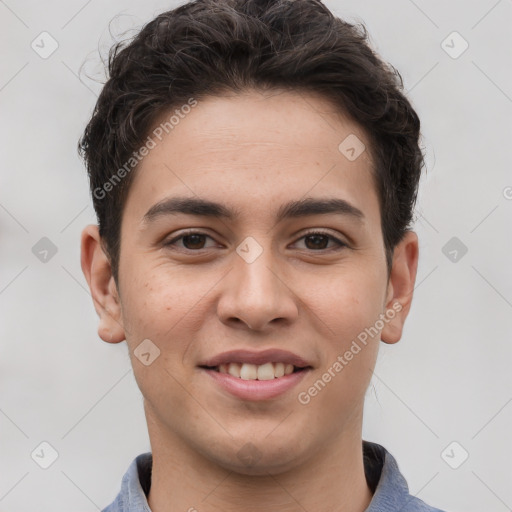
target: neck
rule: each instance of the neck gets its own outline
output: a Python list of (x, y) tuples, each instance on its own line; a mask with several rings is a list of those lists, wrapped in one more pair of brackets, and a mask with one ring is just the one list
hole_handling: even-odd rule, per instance
[(319, 512), (364, 512), (370, 503), (372, 494), (367, 484), (364, 472), (361, 433), (349, 436), (346, 430), (334, 445), (329, 445), (325, 452), (319, 452), (295, 467), (279, 474), (247, 475), (228, 470), (206, 459), (177, 439), (157, 435), (154, 427), (150, 432), (153, 456), (152, 482), (147, 502), (153, 512), (169, 512), (179, 510), (193, 512), (232, 512), (242, 510), (249, 512), (266, 512), (273, 509), (282, 512), (303, 512), (310, 509)]

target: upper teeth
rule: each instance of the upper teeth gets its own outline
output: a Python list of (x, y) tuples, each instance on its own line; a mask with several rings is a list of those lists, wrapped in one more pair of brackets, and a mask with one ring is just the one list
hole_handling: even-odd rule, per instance
[(240, 378), (244, 380), (270, 380), (288, 375), (293, 373), (294, 367), (292, 364), (276, 363), (269, 362), (261, 365), (250, 364), (246, 363), (241, 364), (237, 363), (222, 364), (218, 366), (218, 371), (222, 373), (228, 373), (234, 377)]

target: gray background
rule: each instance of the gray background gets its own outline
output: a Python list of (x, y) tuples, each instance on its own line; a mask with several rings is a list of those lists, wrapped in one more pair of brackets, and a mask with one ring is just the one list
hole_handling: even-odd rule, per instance
[[(511, 146), (512, 83), (511, 58), (512, 1), (326, 1), (331, 10), (351, 21), (364, 20), (376, 49), (399, 69), (422, 122), (429, 169), (421, 185), (416, 228), (420, 238), (421, 255), (413, 307), (401, 342), (391, 347), (383, 344), (366, 403), (363, 438), (383, 444), (396, 457), (414, 495), (450, 512), (512, 511), (512, 422), (511, 349), (512, 275), (510, 268), (512, 199)], [(0, 512), (39, 511), (95, 511), (110, 503), (119, 490), (121, 478), (134, 456), (150, 449), (140, 394), (134, 380), (125, 344), (104, 344), (97, 335), (97, 319), (79, 262), (79, 238), (82, 227), (95, 221), (85, 171), (76, 153), (76, 143), (92, 111), (103, 77), (98, 48), (104, 55), (113, 36), (118, 39), (126, 29), (136, 29), (162, 11), (177, 6), (175, 2), (119, 0), (109, 2), (0, 0), (0, 35), (3, 52), (0, 67), (1, 132), (0, 247)], [(45, 236), (58, 248), (43, 261), (31, 249)], [(54, 53), (43, 59), (31, 46), (33, 40), (39, 51), (51, 49), (50, 36), (39, 36), (46, 30), (59, 45)], [(48, 442), (59, 456), (46, 470), (39, 466), (52, 462), (50, 450), (40, 443)]]

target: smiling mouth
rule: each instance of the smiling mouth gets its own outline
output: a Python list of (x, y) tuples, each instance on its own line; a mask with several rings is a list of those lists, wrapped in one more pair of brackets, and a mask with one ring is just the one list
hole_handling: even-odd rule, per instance
[(275, 363), (268, 362), (260, 365), (245, 363), (233, 363), (221, 364), (217, 366), (200, 366), (204, 369), (230, 375), (243, 380), (271, 380), (280, 378), (309, 369), (311, 367), (298, 367), (293, 365), (280, 362)]

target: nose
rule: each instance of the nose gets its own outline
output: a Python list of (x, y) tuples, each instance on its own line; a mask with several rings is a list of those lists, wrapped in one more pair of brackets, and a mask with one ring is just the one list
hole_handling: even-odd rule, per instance
[(239, 328), (243, 327), (259, 331), (264, 331), (280, 324), (285, 325), (291, 324), (298, 316), (297, 298), (294, 294), (290, 276), (281, 271), (282, 267), (272, 254), (271, 247), (262, 247), (262, 253), (253, 261), (244, 259), (237, 253), (233, 253), (234, 264), (232, 269), (222, 281), (222, 290), (217, 307), (217, 313), (221, 321), (231, 327)]

